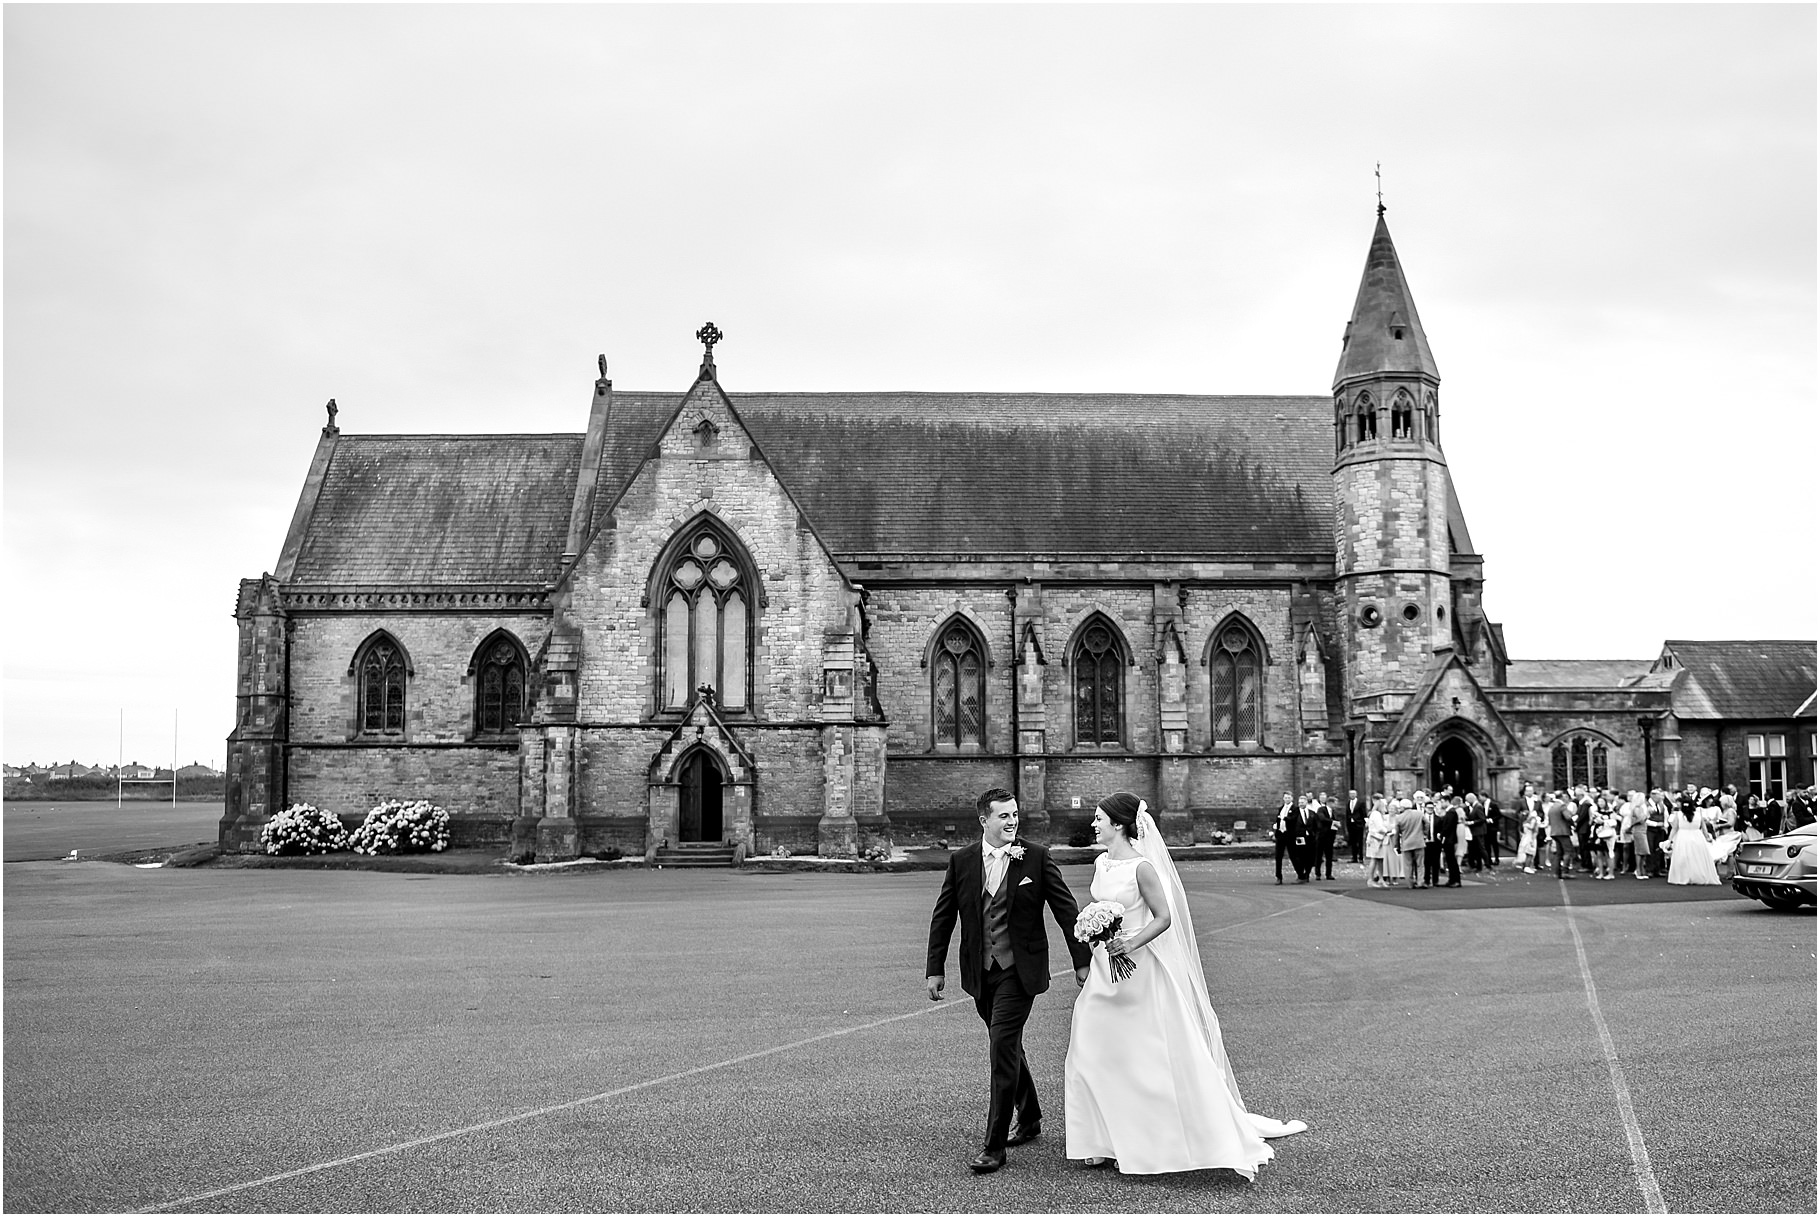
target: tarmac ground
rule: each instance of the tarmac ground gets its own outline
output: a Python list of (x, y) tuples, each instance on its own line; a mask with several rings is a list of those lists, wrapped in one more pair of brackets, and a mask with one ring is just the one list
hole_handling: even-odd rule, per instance
[[(1059, 930), (1050, 927), (1056, 985), (1037, 1001), (1025, 1041), (1046, 1111), (1043, 1134), (990, 1177), (966, 1170), (982, 1134), (986, 1096), (985, 1032), (948, 965), (949, 999), (931, 1004), (922, 988), (924, 942), (941, 875), (592, 870), (490, 875), (270, 869), (146, 869), (106, 862), (21, 862), (4, 867), (4, 1207), (10, 1211), (168, 1211), (1815, 1212), (1815, 917), (1771, 912), (1728, 891), (1505, 874), (1448, 891), (1379, 892), (1346, 864), (1332, 884), (1275, 885), (1269, 861), (1223, 860), (1181, 866), (1224, 1038), (1248, 1107), (1312, 1126), (1284, 1141), (1253, 1184), (1228, 1171), (1136, 1178), (1066, 1160), (1061, 1086), (1073, 987)], [(1088, 868), (1064, 868), (1084, 899)]]

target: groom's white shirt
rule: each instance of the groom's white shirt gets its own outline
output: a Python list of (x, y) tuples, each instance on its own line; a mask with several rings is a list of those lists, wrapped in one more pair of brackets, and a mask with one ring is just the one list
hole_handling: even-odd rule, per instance
[(1004, 878), (1008, 865), (1006, 852), (1010, 846), (995, 848), (988, 846), (982, 840), (982, 849), (985, 878), (985, 889), (988, 895), (995, 895)]

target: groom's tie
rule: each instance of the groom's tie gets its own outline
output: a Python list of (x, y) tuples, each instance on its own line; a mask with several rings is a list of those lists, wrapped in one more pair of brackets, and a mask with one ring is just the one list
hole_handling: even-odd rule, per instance
[(985, 873), (987, 895), (995, 895), (1004, 877), (1007, 865), (1004, 846), (996, 849), (988, 849)]

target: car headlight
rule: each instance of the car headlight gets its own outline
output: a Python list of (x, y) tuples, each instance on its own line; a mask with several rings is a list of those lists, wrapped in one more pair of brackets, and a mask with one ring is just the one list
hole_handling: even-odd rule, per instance
[(1799, 857), (1807, 847), (1806, 845), (1787, 846), (1787, 856), (1792, 859)]

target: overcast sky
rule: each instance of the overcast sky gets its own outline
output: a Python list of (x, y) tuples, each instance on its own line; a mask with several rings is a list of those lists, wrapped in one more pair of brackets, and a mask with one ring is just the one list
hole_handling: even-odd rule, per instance
[(346, 433), (582, 430), (600, 351), (620, 389), (683, 392), (700, 357), (692, 332), (710, 318), (728, 335), (716, 354), (727, 391), (943, 389), (1326, 394), (1373, 228), (1373, 164), (1381, 161), (1388, 218), (1441, 371), (1446, 453), (1486, 570), (1486, 604), (1517, 658), (1650, 658), (1665, 638), (1815, 637), (1812, 472), (1815, 444), (1815, 20), (1812, 6), (1479, 7), (16, 7), (5, 8), (5, 759), (112, 761), (123, 708), (128, 759), (168, 761), (176, 710), (181, 760), (221, 760), (233, 719), (235, 583), (274, 566), (331, 395)]

